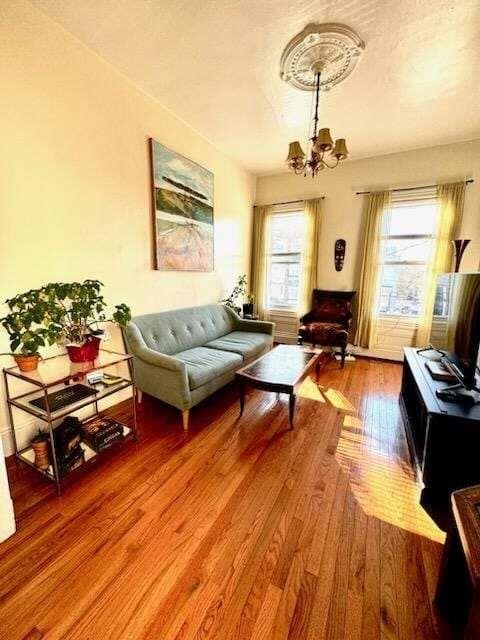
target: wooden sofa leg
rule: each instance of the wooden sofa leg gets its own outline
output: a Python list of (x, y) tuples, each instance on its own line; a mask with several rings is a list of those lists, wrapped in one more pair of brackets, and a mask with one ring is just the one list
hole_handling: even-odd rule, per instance
[(189, 410), (183, 410), (182, 413), (182, 417), (183, 427), (184, 431), (188, 431), (189, 425)]

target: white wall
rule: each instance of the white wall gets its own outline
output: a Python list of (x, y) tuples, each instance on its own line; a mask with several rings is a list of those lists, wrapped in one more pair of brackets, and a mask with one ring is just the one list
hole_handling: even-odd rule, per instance
[[(463, 256), (462, 271), (478, 270), (480, 257), (480, 140), (417, 150), (354, 161), (349, 161), (332, 171), (326, 170), (314, 179), (287, 173), (259, 177), (257, 181), (256, 204), (266, 204), (325, 195), (319, 257), (319, 279), (318, 284), (320, 288), (345, 290), (358, 288), (358, 279), (360, 268), (364, 197), (355, 195), (356, 191), (424, 185), (473, 178), (475, 182), (467, 186), (461, 237), (473, 239)], [(388, 326), (379, 336), (375, 354), (386, 356), (395, 353), (398, 358), (402, 350), (396, 344), (398, 335), (405, 341), (404, 328), (397, 324)], [(346, 257), (343, 271), (335, 272), (333, 259), (334, 243), (337, 238), (344, 238), (347, 242)], [(381, 343), (388, 344), (386, 351), (381, 349)]]
[[(173, 114), (138, 89), (95, 54), (24, 0), (4, 0), (0, 5), (0, 75), (1, 79), (0, 158), (0, 208), (2, 219), (0, 242), (0, 300), (50, 281), (97, 278), (104, 282), (106, 301), (128, 303), (134, 314), (212, 302), (221, 298), (240, 272), (249, 272), (251, 213), (255, 184), (255, 179)], [(152, 269), (150, 178), (147, 141), (150, 136), (211, 170), (215, 178), (215, 273), (158, 272)], [(6, 411), (0, 394), (0, 433), (6, 430)], [(3, 328), (0, 332), (0, 353), (9, 349)], [(9, 358), (0, 358), (0, 366), (10, 365)], [(9, 438), (4, 438), (5, 446), (11, 452)]]
[(0, 437), (0, 543), (10, 536), (15, 532), (16, 528), (12, 501), (11, 499), (3, 451), (2, 441)]

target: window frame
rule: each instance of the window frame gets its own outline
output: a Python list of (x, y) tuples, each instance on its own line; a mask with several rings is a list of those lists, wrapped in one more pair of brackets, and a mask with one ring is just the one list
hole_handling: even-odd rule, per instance
[[(304, 218), (304, 209), (296, 207), (287, 209), (279, 207), (271, 212), (268, 223), (268, 233), (265, 256), (266, 264), (265, 274), (266, 282), (265, 290), (266, 306), (265, 308), (270, 312), (289, 315), (296, 313), (300, 304), (300, 300), (303, 272), (302, 265), (304, 257), (304, 253), (305, 237), (302, 238), (302, 246), (300, 251), (282, 252), (274, 252), (271, 250), (272, 232), (272, 222), (274, 218), (292, 216), (300, 216)], [(270, 305), (270, 289), (272, 257), (277, 257), (298, 256), (299, 258), (298, 263), (296, 261), (286, 262), (277, 262), (276, 264), (299, 264), (299, 269), (298, 299), (295, 305)]]
[[(390, 321), (395, 320), (410, 324), (417, 324), (421, 319), (424, 308), (424, 295), (421, 309), (418, 315), (413, 315), (398, 313), (382, 313), (379, 308), (380, 304), (382, 284), (382, 274), (384, 266), (399, 266), (410, 265), (425, 266), (425, 276), (427, 273), (435, 251), (435, 244), (438, 240), (438, 219), (439, 213), (437, 196), (435, 192), (435, 195), (426, 197), (419, 197), (408, 199), (393, 199), (389, 208), (382, 213), (382, 217), (391, 214), (392, 209), (399, 209), (405, 207), (434, 205), (437, 209), (435, 227), (435, 231), (431, 233), (411, 234), (388, 234), (380, 233), (379, 238), (378, 286), (377, 284), (375, 311), (377, 321), (385, 320)], [(383, 247), (383, 243), (389, 240), (430, 240), (433, 246), (429, 257), (425, 260), (383, 260), (382, 253)]]

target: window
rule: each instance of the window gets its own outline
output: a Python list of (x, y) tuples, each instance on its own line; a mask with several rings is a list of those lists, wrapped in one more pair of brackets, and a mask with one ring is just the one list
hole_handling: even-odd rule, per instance
[(292, 310), (296, 309), (299, 303), (301, 272), (301, 263), (305, 229), (305, 222), (303, 212), (297, 211), (285, 213), (274, 213), (270, 218), (268, 229), (267, 264), (267, 309), (279, 309)]
[(391, 208), (383, 214), (380, 250), (380, 278), (378, 296), (378, 316), (404, 316), (414, 319), (422, 315), (427, 277), (435, 246), (438, 212), (435, 193), (416, 200), (394, 199)]

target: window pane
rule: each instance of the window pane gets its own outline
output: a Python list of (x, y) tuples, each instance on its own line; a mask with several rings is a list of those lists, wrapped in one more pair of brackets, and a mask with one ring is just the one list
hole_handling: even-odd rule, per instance
[(273, 216), (271, 220), (270, 231), (270, 253), (300, 252), (302, 248), (304, 227), (304, 219), (303, 214), (282, 214), (284, 215)]
[(427, 269), (426, 265), (391, 265), (385, 264), (382, 269), (380, 281), (379, 301), (378, 310), (380, 315), (397, 315), (417, 317), (421, 314), (423, 306), (424, 288)]
[(269, 308), (297, 308), (299, 299), (301, 253), (304, 240), (304, 216), (302, 211), (297, 213), (273, 215), (270, 220), (269, 252), (267, 278), (267, 304)]
[(411, 239), (384, 239), (382, 245), (382, 261), (412, 261), (427, 262), (430, 257), (433, 245), (433, 240), (429, 238), (415, 238)]
[(408, 235), (412, 234), (425, 235), (433, 235), (436, 230), (436, 225), (438, 205), (429, 203), (417, 203), (409, 205), (393, 205), (391, 209), (385, 215), (383, 221), (382, 235)]
[(270, 278), (268, 287), (269, 297), (268, 303), (270, 308), (283, 307), (296, 307), (298, 302), (300, 267), (300, 263), (284, 262), (271, 263), (269, 273)]

